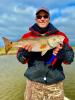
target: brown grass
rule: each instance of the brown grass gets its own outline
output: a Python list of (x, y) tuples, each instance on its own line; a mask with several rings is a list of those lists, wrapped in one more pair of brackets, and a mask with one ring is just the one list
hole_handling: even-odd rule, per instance
[(5, 49), (6, 48), (0, 48), (0, 55), (9, 55), (13, 55), (17, 53), (17, 49), (15, 48), (13, 48), (6, 54)]
[[(6, 48), (0, 48), (0, 55), (12, 55), (16, 55), (17, 51), (17, 48), (13, 48), (6, 54), (5, 49)], [(75, 50), (75, 46), (71, 47), (74, 49), (72, 50)]]
[(5, 53), (5, 49), (4, 48), (0, 48), (0, 55), (4, 55)]

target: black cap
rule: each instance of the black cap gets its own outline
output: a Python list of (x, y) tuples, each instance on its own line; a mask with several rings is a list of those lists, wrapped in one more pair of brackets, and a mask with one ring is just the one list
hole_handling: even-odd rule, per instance
[(41, 8), (36, 11), (36, 14), (37, 16), (40, 11), (44, 11), (45, 12), (49, 15), (49, 13), (48, 9), (41, 7), (43, 8)]

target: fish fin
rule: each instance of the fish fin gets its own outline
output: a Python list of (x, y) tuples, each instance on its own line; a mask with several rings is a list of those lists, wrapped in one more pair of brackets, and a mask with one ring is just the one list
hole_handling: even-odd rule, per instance
[(2, 37), (5, 45), (5, 51), (7, 55), (8, 51), (12, 48), (12, 42), (7, 39), (8, 38)]
[(47, 51), (48, 50), (45, 50), (41, 52), (41, 56), (45, 55)]

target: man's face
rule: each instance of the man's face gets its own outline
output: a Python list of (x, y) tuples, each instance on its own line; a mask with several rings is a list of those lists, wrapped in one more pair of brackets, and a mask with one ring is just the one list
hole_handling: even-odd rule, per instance
[(50, 18), (48, 14), (46, 12), (42, 11), (37, 14), (39, 15), (36, 15), (36, 23), (37, 23), (39, 27), (43, 28), (47, 27), (47, 26), (49, 23)]

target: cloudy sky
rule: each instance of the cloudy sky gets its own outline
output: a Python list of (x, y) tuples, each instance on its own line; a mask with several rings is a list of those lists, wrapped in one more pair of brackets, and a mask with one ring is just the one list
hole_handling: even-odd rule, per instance
[(66, 0), (68, 1), (64, 0), (0, 0), (0, 46), (3, 46), (3, 42), (2, 37), (6, 37), (13, 41), (18, 40), (22, 35), (28, 31), (29, 27), (35, 23), (35, 13), (37, 9), (41, 7), (45, 7), (45, 8), (49, 9), (51, 17), (51, 23), (61, 31), (65, 32), (68, 37), (70, 40), (70, 44), (75, 45), (75, 0)]

